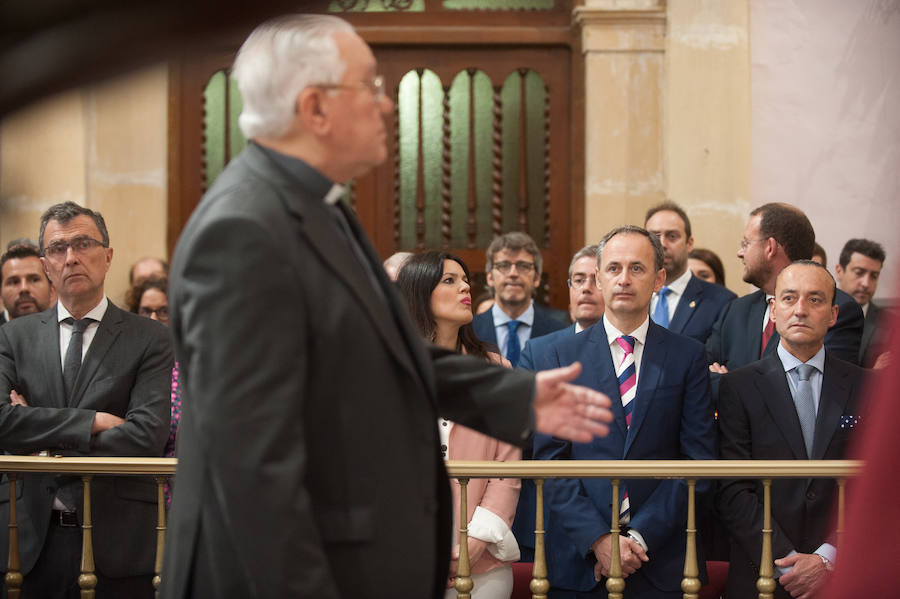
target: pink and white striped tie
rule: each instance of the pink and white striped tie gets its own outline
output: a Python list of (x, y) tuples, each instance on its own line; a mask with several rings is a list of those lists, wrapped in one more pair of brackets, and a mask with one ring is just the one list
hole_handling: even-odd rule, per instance
[[(620, 393), (626, 420), (626, 428), (630, 426), (636, 392), (636, 368), (634, 354), (635, 337), (626, 335), (617, 338), (616, 341), (624, 352), (624, 356), (617, 368), (617, 375)], [(620, 524), (624, 525), (630, 523), (630, 504), (627, 489), (623, 483), (623, 497), (620, 509)]]

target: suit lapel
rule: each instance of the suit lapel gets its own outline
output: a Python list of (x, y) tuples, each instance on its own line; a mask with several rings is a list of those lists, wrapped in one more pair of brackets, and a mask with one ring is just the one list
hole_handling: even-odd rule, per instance
[(765, 403), (774, 423), (790, 447), (795, 459), (808, 459), (799, 420), (781, 360), (775, 354), (760, 361), (754, 366), (757, 370), (758, 374), (755, 381), (759, 395)]
[(44, 312), (41, 319), (42, 325), (39, 330), (37, 342), (38, 355), (47, 357), (42, 360), (46, 380), (50, 381), (53, 388), (53, 392), (50, 397), (46, 398), (46, 402), (52, 407), (62, 408), (66, 406), (66, 396), (63, 381), (62, 372), (61, 355), (59, 343), (59, 326), (57, 318), (57, 308), (55, 304), (51, 309)]
[(833, 436), (840, 424), (841, 416), (845, 413), (845, 409), (850, 397), (850, 391), (847, 376), (848, 372), (832, 359), (831, 359), (826, 351), (826, 356), (819, 403), (817, 414), (812, 459), (823, 459)]
[(615, 423), (624, 438), (627, 434), (626, 421), (614, 365), (604, 325), (602, 320), (585, 332), (588, 353), (590, 367), (586, 364), (581, 378), (584, 385), (606, 394), (610, 399)]
[[(390, 307), (378, 297), (366, 272), (349, 245), (343, 241), (338, 225), (321, 198), (299, 198), (297, 184), (282, 183), (283, 199), (288, 211), (297, 217), (302, 233), (323, 262), (329, 265), (336, 277), (343, 281), (352, 295), (368, 315), (370, 321), (400, 364), (415, 377), (422, 379), (429, 389), (433, 389), (430, 373), (427, 368), (416, 367), (410, 359), (410, 352), (405, 350), (404, 346), (410, 346), (401, 337), (397, 323), (398, 319), (392, 315)], [(348, 222), (353, 230), (355, 219), (348, 218)], [(382, 288), (389, 303), (390, 292)], [(367, 244), (360, 242), (364, 252)], [(377, 278), (378, 269), (373, 268)]]
[(696, 308), (702, 300), (702, 287), (697, 283), (697, 279), (691, 276), (683, 294), (679, 300), (674, 314), (668, 328), (671, 332), (681, 333), (694, 313)]
[(108, 352), (121, 332), (122, 320), (121, 310), (110, 302), (83, 360), (76, 379), (72, 395), (69, 401), (69, 407), (75, 407), (79, 405), (89, 384), (93, 380), (100, 365)]
[(651, 322), (647, 334), (641, 360), (641, 364), (635, 398), (635, 403), (631, 422), (626, 439), (625, 452), (626, 456), (648, 413), (658, 385), (661, 378), (662, 369), (665, 363), (668, 348), (660, 327)]

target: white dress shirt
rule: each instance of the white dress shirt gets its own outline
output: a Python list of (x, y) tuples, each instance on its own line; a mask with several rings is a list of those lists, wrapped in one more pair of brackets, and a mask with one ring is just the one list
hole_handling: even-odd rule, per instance
[[(667, 299), (669, 322), (671, 322), (673, 318), (679, 301), (684, 294), (686, 287), (692, 276), (690, 269), (686, 269), (684, 273), (673, 281), (671, 283), (667, 281), (666, 284), (670, 291)], [(658, 301), (659, 295), (655, 292), (651, 300), (650, 314), (654, 313)]]

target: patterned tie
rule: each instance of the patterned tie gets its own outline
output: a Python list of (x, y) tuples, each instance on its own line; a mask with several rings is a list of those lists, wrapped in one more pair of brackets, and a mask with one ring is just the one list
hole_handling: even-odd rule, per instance
[(799, 418), (803, 437), (808, 457), (811, 458), (814, 439), (816, 416), (816, 411), (813, 396), (812, 386), (810, 381), (810, 377), (816, 369), (814, 366), (807, 364), (800, 364), (795, 368), (799, 376), (799, 380), (794, 398), (795, 407)]
[(616, 341), (624, 352), (624, 357), (616, 370), (621, 398), (626, 420), (626, 426), (630, 426), (634, 400), (636, 393), (636, 371), (634, 355), (634, 348), (635, 338), (631, 336), (625, 336), (617, 337)]
[[(626, 336), (617, 337), (616, 341), (624, 352), (624, 356), (617, 369), (617, 375), (620, 393), (626, 420), (626, 427), (630, 427), (636, 391), (636, 368), (633, 350), (635, 341), (634, 336)], [(625, 525), (630, 522), (630, 503), (627, 488), (623, 482), (622, 489), (623, 497), (620, 509), (620, 524)]]
[(64, 359), (63, 378), (67, 402), (71, 401), (76, 379), (81, 366), (83, 349), (83, 335), (86, 328), (96, 320), (89, 318), (84, 318), (79, 320), (69, 317), (62, 321), (73, 326), (70, 341)]
[(658, 292), (658, 301), (653, 313), (652, 318), (655, 323), (667, 329), (669, 325), (669, 307), (667, 297), (671, 292), (671, 289), (664, 285)]
[(521, 348), (520, 341), (517, 335), (517, 329), (522, 322), (515, 320), (507, 321), (507, 325), (509, 330), (507, 346), (507, 353), (506, 357), (510, 362), (514, 369), (516, 367), (520, 357)]
[(769, 342), (774, 333), (775, 329), (775, 323), (770, 319), (767, 323), (763, 333), (760, 352), (760, 357), (762, 357)]

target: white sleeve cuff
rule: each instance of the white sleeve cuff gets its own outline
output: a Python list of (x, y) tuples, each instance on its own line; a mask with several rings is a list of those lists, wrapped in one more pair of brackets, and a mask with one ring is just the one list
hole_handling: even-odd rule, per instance
[(631, 538), (639, 544), (643, 549), (646, 553), (648, 551), (648, 547), (645, 541), (640, 533), (635, 529), (628, 529), (627, 536)]
[(828, 543), (824, 543), (813, 553), (815, 553), (824, 557), (833, 565), (836, 561), (836, 547)]
[(520, 557), (519, 546), (511, 530), (504, 520), (489, 510), (478, 505), (468, 526), (468, 535), (487, 543), (487, 550), (497, 559), (501, 561), (517, 561)]

